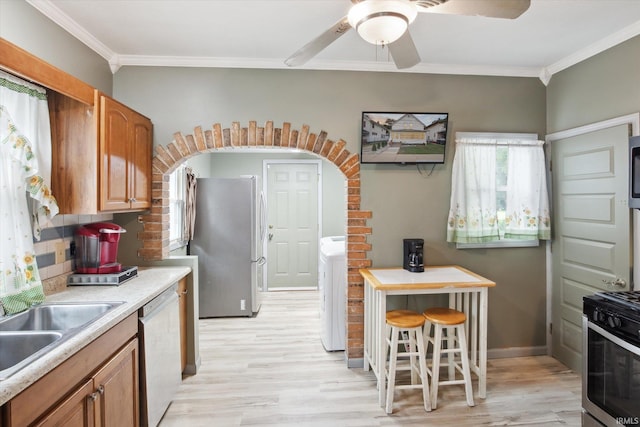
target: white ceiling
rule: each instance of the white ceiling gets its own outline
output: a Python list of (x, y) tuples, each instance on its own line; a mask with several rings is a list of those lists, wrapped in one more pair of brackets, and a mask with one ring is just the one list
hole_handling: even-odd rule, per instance
[[(108, 60), (114, 73), (124, 65), (261, 68), (289, 68), (283, 63), (287, 57), (346, 15), (351, 5), (350, 0), (26, 0), (31, 4)], [(539, 77), (546, 84), (553, 74), (640, 33), (640, 0), (531, 0), (531, 8), (515, 20), (421, 13), (409, 28), (422, 59), (421, 63), (403, 72)], [(366, 42), (351, 29), (300, 69), (398, 71), (385, 51)]]

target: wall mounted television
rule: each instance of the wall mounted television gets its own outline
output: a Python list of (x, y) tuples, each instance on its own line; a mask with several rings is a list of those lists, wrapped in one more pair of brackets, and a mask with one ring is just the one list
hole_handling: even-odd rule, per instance
[(448, 138), (448, 113), (383, 112), (362, 112), (360, 156), (361, 164), (442, 164), (445, 160), (445, 151)]

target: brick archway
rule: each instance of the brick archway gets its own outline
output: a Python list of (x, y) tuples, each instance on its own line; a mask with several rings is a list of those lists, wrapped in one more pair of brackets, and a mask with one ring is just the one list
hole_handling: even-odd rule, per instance
[(223, 128), (218, 122), (206, 131), (199, 126), (188, 136), (176, 131), (173, 141), (164, 146), (160, 145), (156, 147), (156, 153), (152, 161), (152, 206), (150, 213), (142, 216), (143, 229), (137, 237), (143, 242), (138, 255), (147, 260), (160, 260), (169, 257), (169, 174), (187, 159), (202, 153), (210, 153), (220, 149), (228, 150), (256, 147), (279, 149), (294, 148), (317, 155), (336, 165), (346, 177), (347, 205), (347, 223), (345, 233), (347, 240), (346, 262), (347, 266), (347, 345), (346, 352), (347, 360), (359, 359), (363, 357), (363, 340), (364, 318), (363, 301), (364, 295), (363, 280), (358, 272), (358, 268), (369, 267), (372, 263), (367, 257), (367, 252), (371, 250), (371, 246), (367, 241), (367, 237), (371, 232), (371, 228), (366, 224), (373, 213), (360, 210), (360, 163), (359, 156), (345, 149), (346, 142), (341, 139), (335, 142), (327, 138), (326, 132), (322, 131), (318, 134), (311, 133), (307, 124), (299, 130), (292, 129), (290, 123), (284, 122), (281, 128), (274, 127), (273, 121), (267, 121), (263, 127), (258, 127), (255, 121), (250, 121), (248, 127), (241, 127), (240, 122), (233, 122), (231, 128)]

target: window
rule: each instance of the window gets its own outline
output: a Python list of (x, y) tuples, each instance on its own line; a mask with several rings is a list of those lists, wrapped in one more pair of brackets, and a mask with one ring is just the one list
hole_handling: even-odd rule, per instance
[(453, 165), (451, 203), (447, 227), (447, 241), (456, 243), (458, 248), (536, 246), (539, 239), (550, 239), (550, 223), (543, 144), (535, 134), (460, 133), (456, 133), (456, 151)]
[(170, 251), (186, 245), (186, 240), (184, 231), (186, 204), (186, 166), (182, 165), (170, 174), (169, 189), (170, 219)]

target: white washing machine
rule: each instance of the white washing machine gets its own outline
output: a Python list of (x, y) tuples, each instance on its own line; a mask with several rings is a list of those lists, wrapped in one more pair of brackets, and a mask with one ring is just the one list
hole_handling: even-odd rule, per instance
[(326, 351), (338, 351), (345, 350), (346, 310), (346, 285), (345, 236), (328, 236), (320, 239), (319, 285), (321, 328), (321, 340)]

